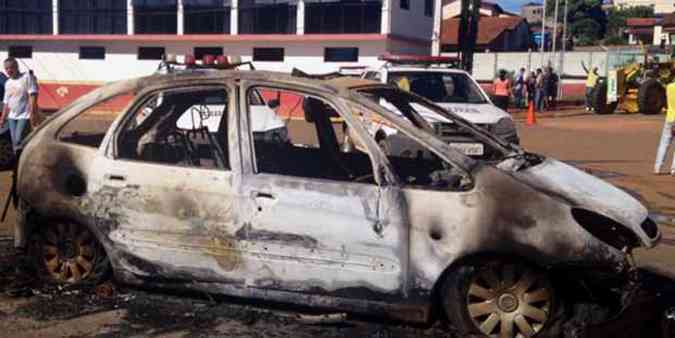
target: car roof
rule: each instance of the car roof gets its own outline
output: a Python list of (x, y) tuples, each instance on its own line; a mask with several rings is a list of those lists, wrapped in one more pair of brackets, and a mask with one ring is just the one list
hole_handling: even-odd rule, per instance
[(459, 69), (454, 68), (432, 67), (397, 66), (395, 67), (385, 67), (387, 72), (405, 72), (403, 71), (412, 72), (430, 72), (445, 73), (464, 74), (469, 75), (466, 71)]
[(376, 85), (381, 85), (380, 82), (347, 76), (324, 80), (293, 76), (287, 73), (268, 71), (253, 70), (249, 71), (235, 70), (208, 70), (197, 69), (193, 70), (182, 70), (176, 73), (164, 74), (155, 74), (141, 79), (146, 85), (179, 79), (185, 81), (196, 81), (210, 79), (225, 79), (229, 78), (238, 79), (246, 81), (269, 81), (291, 85), (296, 84), (312, 87), (321, 88), (333, 92), (338, 92), (346, 90), (352, 90), (360, 87)]

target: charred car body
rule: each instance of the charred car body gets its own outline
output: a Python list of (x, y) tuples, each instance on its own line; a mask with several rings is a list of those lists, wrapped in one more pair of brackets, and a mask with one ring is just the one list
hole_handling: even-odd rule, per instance
[[(438, 311), (463, 332), (505, 337), (528, 336), (554, 329), (566, 302), (606, 299), (620, 309), (630, 288), (630, 250), (638, 246), (653, 247), (661, 235), (641, 204), (621, 190), (562, 163), (525, 152), (421, 98), (387, 85), (360, 79), (340, 78), (322, 82), (275, 73), (225, 71), (152, 76), (108, 85), (77, 100), (34, 131), (27, 142), (18, 169), (19, 221), (16, 228), (16, 247), (28, 248), (44, 278), (70, 284), (97, 278), (110, 266), (117, 280), (132, 284), (197, 289), (218, 293), (392, 317), (415, 322), (430, 322)], [(274, 90), (302, 99), (306, 121), (290, 121), (286, 140), (253, 137), (250, 92)], [(464, 155), (436, 136), (432, 127), (416, 112), (417, 105), (432, 110), (461, 125), (492, 152), (489, 160), (479, 161)], [(366, 129), (372, 119), (380, 119), (434, 155), (415, 157), (386, 155)], [(176, 124), (191, 108), (216, 99), (225, 103), (224, 115), (216, 131)], [(361, 146), (359, 151), (341, 152), (339, 131), (329, 117), (338, 113)], [(100, 110), (122, 100), (126, 106), (102, 124)], [(400, 109), (401, 116), (379, 105), (384, 99)], [(560, 281), (571, 271), (578, 271), (568, 283)], [(80, 125), (84, 117), (97, 117)], [(603, 285), (594, 289), (593, 280)]]

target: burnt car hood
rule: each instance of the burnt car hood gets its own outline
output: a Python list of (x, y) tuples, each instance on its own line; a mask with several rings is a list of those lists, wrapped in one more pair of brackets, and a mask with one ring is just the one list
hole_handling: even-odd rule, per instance
[(624, 191), (602, 180), (583, 171), (559, 161), (547, 158), (545, 161), (535, 166), (513, 173), (517, 178), (543, 193), (568, 203), (571, 207), (585, 209), (600, 214), (617, 222), (632, 230), (646, 247), (654, 247), (659, 236), (650, 239), (640, 225), (648, 218), (648, 211), (645, 206), (636, 199)]

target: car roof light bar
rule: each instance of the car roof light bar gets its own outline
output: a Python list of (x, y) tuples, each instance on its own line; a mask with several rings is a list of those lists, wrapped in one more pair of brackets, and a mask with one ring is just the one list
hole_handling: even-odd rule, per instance
[(447, 64), (453, 66), (459, 62), (459, 58), (456, 57), (440, 56), (414, 55), (398, 54), (385, 54), (379, 56), (378, 60), (384, 61), (388, 64), (395, 65), (436, 65)]

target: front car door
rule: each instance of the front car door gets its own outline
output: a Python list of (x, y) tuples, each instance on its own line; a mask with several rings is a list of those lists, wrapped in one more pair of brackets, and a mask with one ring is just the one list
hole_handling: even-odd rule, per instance
[[(145, 91), (126, 113), (111, 129), (106, 150), (96, 161), (98, 175), (91, 184), (92, 200), (100, 205), (94, 209), (100, 214), (98, 219), (108, 219), (109, 238), (117, 249), (116, 270), (123, 271), (130, 279), (191, 280), (236, 282), (239, 277), (237, 270), (242, 261), (241, 252), (234, 237), (239, 201), (237, 193), (237, 167), (240, 163), (236, 146), (231, 149), (228, 137), (228, 126), (236, 126), (236, 120), (230, 109), (236, 100), (231, 87), (222, 82), (196, 86), (188, 84), (167, 86)], [(192, 123), (195, 111), (209, 106), (215, 112), (196, 115), (221, 116), (219, 126), (215, 132), (199, 122)]]
[(365, 153), (342, 153), (338, 143), (341, 126), (331, 122), (331, 117), (336, 118), (343, 114), (341, 101), (328, 99), (326, 94), (313, 91), (275, 87), (271, 84), (259, 83), (242, 83), (240, 97), (248, 99), (250, 91), (257, 90), (264, 94), (278, 90), (281, 101), (275, 113), (287, 123), (288, 140), (280, 141), (257, 137), (250, 127), (258, 117), (248, 101), (241, 100), (240, 107), (242, 115), (240, 129), (247, 132), (242, 134), (244, 168), (242, 190), (245, 200), (246, 217), (241, 233), (252, 259), (245, 273), (249, 277), (248, 286), (255, 289), (292, 291), (297, 294), (317, 294), (361, 301), (383, 301), (404, 296), (407, 289), (406, 283), (408, 232), (393, 211), (389, 189), (377, 183), (380, 179), (372, 164), (379, 162)]

